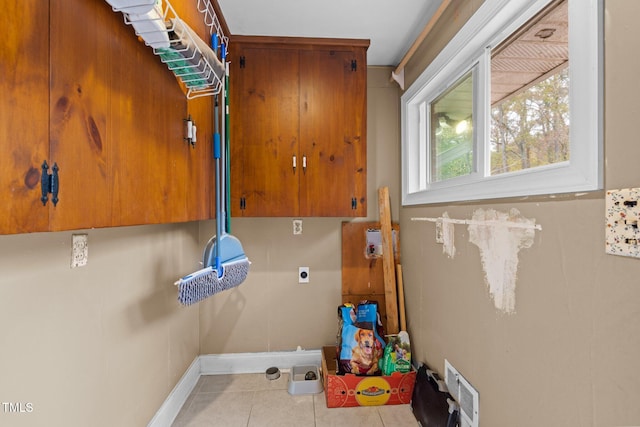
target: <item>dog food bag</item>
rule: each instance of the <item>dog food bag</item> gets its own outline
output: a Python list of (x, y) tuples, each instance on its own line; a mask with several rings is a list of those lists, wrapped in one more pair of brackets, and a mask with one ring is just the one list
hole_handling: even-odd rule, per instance
[(409, 336), (407, 332), (401, 331), (396, 335), (389, 337), (389, 341), (384, 351), (383, 357), (381, 361), (380, 366), (383, 375), (390, 375), (394, 372), (406, 373), (411, 371), (411, 354)]
[(382, 357), (385, 344), (378, 331), (380, 324), (376, 302), (365, 301), (358, 304), (357, 308), (350, 304), (344, 304), (338, 308), (340, 323), (338, 342), (338, 374), (352, 373), (359, 375), (376, 375), (380, 373), (379, 361)]
[(354, 305), (350, 303), (346, 303), (338, 307), (338, 320), (339, 318), (338, 330), (336, 338), (336, 359), (340, 361), (340, 356), (342, 344), (342, 337), (344, 328), (354, 324), (356, 320), (356, 310)]

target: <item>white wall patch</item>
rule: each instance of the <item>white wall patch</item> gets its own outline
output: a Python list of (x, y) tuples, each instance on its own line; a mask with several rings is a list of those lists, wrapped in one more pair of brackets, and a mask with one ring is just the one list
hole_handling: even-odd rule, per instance
[(447, 255), (449, 258), (453, 258), (455, 254), (454, 237), (454, 223), (446, 220), (450, 219), (447, 212), (442, 215), (443, 221), (442, 227), (443, 249), (443, 253)]
[(528, 248), (533, 245), (535, 230), (535, 220), (523, 217), (517, 209), (513, 208), (508, 213), (500, 212), (490, 209), (486, 210), (480, 209), (474, 211), (473, 218), (468, 227), (469, 235), (469, 241), (479, 247), (486, 282), (490, 295), (494, 302), (495, 307), (505, 313), (515, 313), (515, 292), (518, 261), (518, 253), (521, 248)]

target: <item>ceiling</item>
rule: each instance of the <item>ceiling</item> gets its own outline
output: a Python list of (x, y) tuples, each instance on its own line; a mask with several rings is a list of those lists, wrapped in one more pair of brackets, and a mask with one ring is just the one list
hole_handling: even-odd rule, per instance
[(527, 88), (552, 74), (556, 73), (567, 66), (569, 61), (568, 32), (568, 4), (567, 0), (552, 2), (552, 3), (500, 45), (494, 48), (491, 65), (492, 92), (491, 101), (492, 105)]
[(367, 52), (368, 65), (398, 65), (403, 57), (440, 5), (443, 0), (400, 0), (393, 2), (386, 0), (281, 0), (274, 1), (255, 0), (217, 0), (232, 35), (284, 36), (370, 39), (370, 46)]

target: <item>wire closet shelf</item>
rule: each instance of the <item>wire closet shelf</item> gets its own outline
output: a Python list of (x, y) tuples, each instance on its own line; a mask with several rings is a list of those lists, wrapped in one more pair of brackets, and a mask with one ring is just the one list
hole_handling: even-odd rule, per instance
[(220, 21), (210, 0), (197, 0), (197, 9), (201, 14), (212, 43), (205, 42), (179, 17), (174, 8), (168, 0), (106, 0), (116, 12), (123, 12), (124, 22), (134, 28), (135, 32), (153, 51), (182, 84), (187, 99), (219, 94), (222, 88), (225, 72), (225, 59), (229, 39), (224, 33)]

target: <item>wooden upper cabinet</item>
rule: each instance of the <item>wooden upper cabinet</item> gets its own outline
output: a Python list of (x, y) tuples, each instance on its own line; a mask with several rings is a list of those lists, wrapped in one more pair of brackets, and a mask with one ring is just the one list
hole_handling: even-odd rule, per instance
[(231, 129), (232, 215), (237, 216), (366, 216), (366, 49), (369, 41), (343, 41), (320, 39), (297, 39), (239, 37), (231, 39), (231, 74), (230, 95)]
[(61, 200), (52, 219), (52, 230), (168, 222), (183, 215), (187, 170), (185, 160), (190, 149), (183, 139), (183, 119), (187, 117), (187, 101), (174, 77), (148, 47), (138, 41), (131, 27), (122, 23), (122, 14), (113, 12), (106, 2), (75, 1), (73, 8), (64, 2), (51, 2), (51, 59), (53, 72), (51, 78), (51, 157), (60, 167)]
[[(132, 27), (124, 24), (122, 14), (114, 11), (105, 1), (86, 0), (54, 1), (28, 0), (27, 4), (20, 2), (6, 2), (2, 22), (11, 46), (1, 50), (0, 145), (9, 165), (0, 170), (0, 195), (5, 201), (0, 208), (0, 234), (175, 222), (211, 218), (213, 99), (209, 97), (188, 101), (174, 76), (152, 51), (137, 39)], [(50, 167), (58, 166), (59, 202), (53, 207), (50, 194), (46, 207), (41, 202), (41, 165), (45, 160)], [(198, 141), (193, 148), (184, 139), (184, 121), (190, 114), (198, 126)]]

